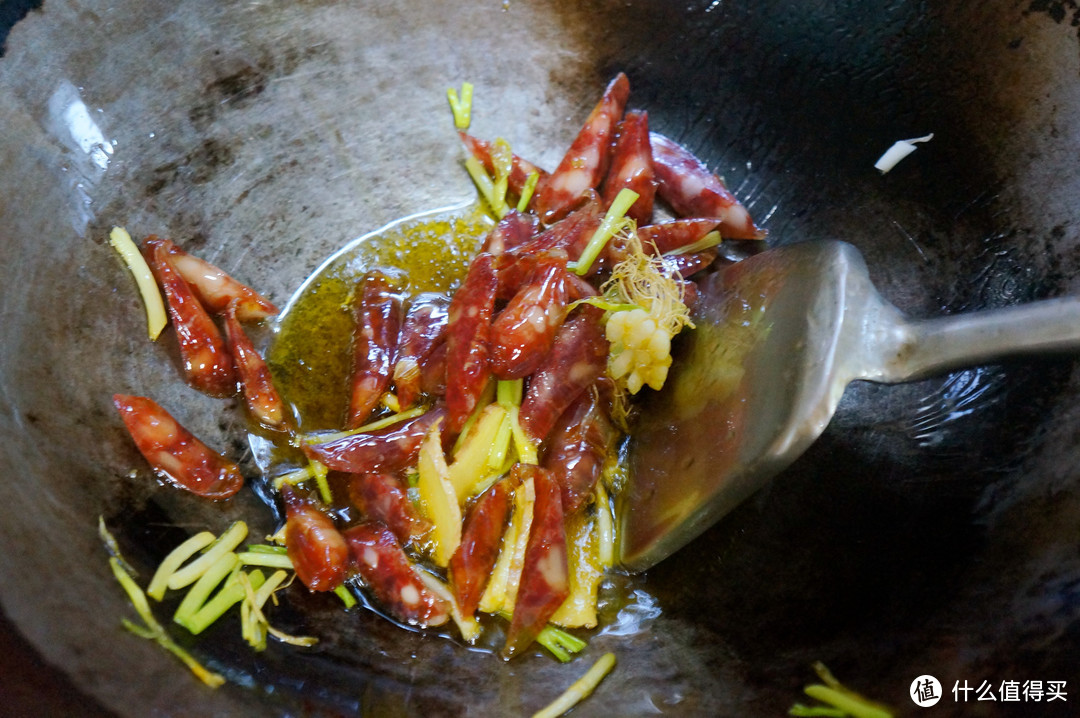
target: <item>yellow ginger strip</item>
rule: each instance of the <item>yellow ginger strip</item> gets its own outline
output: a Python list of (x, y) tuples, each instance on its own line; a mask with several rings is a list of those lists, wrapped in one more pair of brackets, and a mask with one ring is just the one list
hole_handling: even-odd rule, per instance
[(474, 616), (465, 616), (461, 611), (458, 603), (450, 587), (436, 576), (413, 564), (412, 568), (414, 572), (427, 588), (444, 600), (450, 608), (450, 616), (458, 627), (463, 639), (469, 643), (473, 643), (480, 636), (481, 628), (479, 623)]
[(598, 590), (603, 574), (598, 553), (599, 535), (596, 519), (585, 511), (579, 511), (566, 520), (566, 533), (569, 581), (569, 595), (549, 620), (552, 624), (568, 628), (594, 628), (597, 624), (597, 610)]
[(606, 653), (579, 679), (551, 704), (534, 714), (532, 718), (556, 718), (563, 715), (581, 701), (588, 697), (615, 665), (616, 659), (614, 653)]
[[(467, 429), (464, 440), (454, 454), (454, 459), (448, 470), (449, 479), (454, 488), (459, 504), (463, 504), (469, 496), (473, 495), (477, 487), (494, 467), (489, 467), (492, 452), (497, 445), (506, 410), (498, 404), (489, 404), (481, 411), (473, 425)], [(502, 443), (508, 443), (508, 437)]]
[(418, 482), (417, 486), (424, 511), (433, 526), (432, 536), (434, 540), (434, 560), (437, 565), (445, 567), (461, 542), (462, 515), (456, 492), (449, 476), (449, 471), (442, 449), (438, 422), (428, 432), (421, 446), (418, 459)]
[(614, 566), (615, 545), (614, 536), (614, 522), (608, 494), (602, 482), (598, 482), (596, 488), (596, 498), (598, 538), (598, 548), (597, 555), (601, 568), (609, 568)]
[(396, 395), (390, 392), (385, 392), (380, 398), (380, 404), (395, 413), (400, 413), (401, 409), (400, 404)]
[(533, 479), (529, 478), (514, 491), (514, 507), (509, 526), (504, 534), (498, 558), (479, 606), (479, 610), (492, 614), (503, 612), (512, 614), (525, 553), (531, 527), (535, 494)]
[(163, 299), (155, 279), (148, 265), (127, 231), (121, 227), (114, 227), (110, 233), (109, 241), (114, 250), (120, 255), (135, 279), (143, 301), (147, 317), (148, 334), (151, 341), (156, 340), (168, 322)]

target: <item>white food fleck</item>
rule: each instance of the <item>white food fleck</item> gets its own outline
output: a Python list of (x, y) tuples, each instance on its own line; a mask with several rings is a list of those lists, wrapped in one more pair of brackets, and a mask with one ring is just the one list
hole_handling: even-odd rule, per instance
[(377, 553), (372, 547), (365, 547), (363, 554), (363, 559), (368, 566), (375, 569), (379, 563), (379, 558)]
[(921, 137), (898, 141), (891, 146), (877, 161), (874, 166), (877, 169), (883, 174), (887, 172), (908, 155), (915, 151), (917, 143), (927, 142), (933, 138), (933, 133)]
[(415, 586), (411, 584), (407, 584), (401, 589), (400, 598), (404, 604), (410, 606), (415, 606), (420, 603), (421, 598), (419, 592)]

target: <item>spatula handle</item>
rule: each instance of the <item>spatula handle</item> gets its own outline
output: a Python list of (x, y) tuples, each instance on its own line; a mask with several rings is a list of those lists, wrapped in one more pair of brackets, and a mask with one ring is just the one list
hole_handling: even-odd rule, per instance
[(887, 370), (883, 381), (896, 382), (925, 378), (954, 368), (978, 365), (1013, 356), (1045, 353), (1080, 352), (1080, 297), (1069, 297), (1031, 303), (1013, 307), (911, 322), (899, 326), (896, 335), (896, 343), (885, 363)]

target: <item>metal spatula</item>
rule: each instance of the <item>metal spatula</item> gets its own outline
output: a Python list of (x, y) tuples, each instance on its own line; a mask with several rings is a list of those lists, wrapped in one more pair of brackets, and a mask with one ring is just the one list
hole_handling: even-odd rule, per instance
[(628, 570), (646, 570), (699, 535), (801, 455), (827, 426), (848, 383), (855, 380), (895, 383), (923, 378), (951, 368), (975, 365), (1016, 354), (1080, 350), (1080, 298), (1048, 300), (1015, 307), (921, 321), (909, 321), (874, 290), (863, 258), (854, 247), (841, 241), (805, 242), (767, 251), (731, 266), (703, 282), (693, 330), (666, 387), (647, 408), (631, 440), (629, 482), (620, 496), (618, 510), (620, 560)]

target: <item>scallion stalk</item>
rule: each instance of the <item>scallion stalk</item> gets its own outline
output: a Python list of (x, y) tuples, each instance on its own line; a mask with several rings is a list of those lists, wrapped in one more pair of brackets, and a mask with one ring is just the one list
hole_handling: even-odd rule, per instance
[(581, 304), (588, 304), (609, 312), (629, 311), (642, 308), (640, 305), (631, 303), (613, 302), (598, 296), (577, 300), (569, 305), (568, 309), (568, 313)]
[(473, 84), (464, 81), (461, 90), (460, 95), (454, 87), (447, 90), (447, 96), (454, 118), (455, 128), (461, 130), (467, 129), (471, 123), (471, 107), (473, 92)]
[(556, 718), (564, 714), (592, 693), (602, 680), (615, 666), (616, 660), (614, 653), (606, 653), (580, 678), (574, 683), (555, 701), (540, 711), (534, 714), (532, 718)]
[(160, 564), (147, 588), (147, 594), (156, 600), (161, 601), (167, 589), (169, 580), (179, 568), (193, 556), (214, 542), (215, 535), (207, 530), (190, 537), (171, 552), (166, 557)]
[(825, 706), (808, 706), (800, 703), (796, 703), (788, 710), (788, 715), (803, 718), (848, 718), (848, 714), (844, 711), (837, 708)]
[(516, 405), (507, 410), (511, 425), (512, 436), (514, 443), (516, 452), (521, 463), (534, 464), (538, 464), (538, 454), (536, 446), (526, 434), (520, 424), (519, 410)]
[(401, 422), (424, 414), (429, 408), (424, 406), (418, 406), (407, 410), (369, 423), (355, 429), (329, 433), (300, 435), (300, 442), (307, 444), (326, 444), (350, 436), (363, 433), (368, 433), (380, 430)]
[(496, 470), (504, 464), (509, 450), (512, 438), (512, 423), (509, 413), (506, 413), (501, 421), (487, 457), (487, 468), (490, 470)]
[(238, 564), (239, 558), (230, 550), (218, 558), (199, 578), (189, 590), (174, 615), (174, 622), (183, 626), (193, 633), (194, 617), (199, 610), (208, 600), (212, 592)]
[[(535, 640), (562, 662), (567, 662), (571, 660), (574, 654), (579, 653), (587, 646), (587, 642), (551, 624), (546, 624), (538, 634)], [(509, 621), (512, 617), (508, 611), (500, 610), (499, 615)]]
[(500, 219), (505, 215), (506, 211), (505, 197), (500, 197), (495, 181), (490, 177), (477, 159), (471, 155), (465, 159), (465, 167), (477, 188), (496, 217)]
[(293, 570), (293, 565), (289, 557), (285, 554), (270, 553), (261, 551), (257, 552), (249, 551), (237, 553), (241, 565), (250, 566), (255, 566)]
[(103, 517), (99, 515), (98, 530), (99, 537), (109, 555), (117, 559), (127, 574), (131, 576), (135, 576), (139, 574), (124, 558), (120, 550), (115, 538), (109, 531), (104, 521)]
[(330, 487), (327, 479), (328, 471), (328, 467), (320, 462), (311, 460), (311, 470), (314, 476), (318, 492), (322, 501), (328, 506), (333, 503), (333, 499)]
[(197, 635), (210, 626), (230, 608), (245, 598), (246, 592), (238, 577), (245, 575), (252, 588), (257, 590), (266, 581), (262, 572), (257, 569), (247, 573), (241, 572), (229, 578), (218, 592), (198, 609), (185, 626), (192, 633)]
[(517, 379), (515, 380), (501, 380), (497, 381), (496, 401), (506, 409), (516, 406), (520, 406), (523, 394), (523, 379)]
[(806, 695), (843, 711), (854, 718), (892, 718), (892, 713), (885, 709), (871, 704), (860, 696), (823, 685), (815, 684), (804, 687)]
[(186, 587), (200, 578), (211, 566), (215, 564), (224, 556), (231, 553), (246, 538), (248, 530), (247, 525), (242, 521), (236, 521), (209, 546), (202, 556), (176, 572), (168, 579), (168, 588), (174, 590)]
[(539, 173), (535, 171), (529, 174), (524, 185), (516, 208), (518, 212), (524, 212), (526, 211), (537, 186), (539, 179)]
[(283, 555), (287, 553), (287, 550), (285, 546), (262, 544), (249, 544), (247, 547), (247, 551), (251, 553), (262, 553)]
[(679, 247), (664, 253), (665, 257), (683, 254), (689, 254), (711, 248), (720, 244), (722, 240), (720, 233), (714, 230), (706, 234), (705, 236), (693, 243)]
[(110, 566), (115, 577), (125, 592), (136, 611), (145, 624), (145, 629), (126, 619), (121, 620), (122, 625), (135, 635), (154, 641), (160, 646), (171, 653), (185, 664), (199, 680), (213, 689), (225, 683), (224, 677), (207, 669), (172, 639), (151, 612), (145, 594), (124, 567), (122, 559), (114, 555), (110, 559)]
[(623, 188), (614, 199), (597, 230), (593, 234), (579, 258), (574, 264), (573, 271), (580, 276), (586, 275), (593, 263), (599, 255), (608, 241), (618, 232), (626, 213), (639, 196), (636, 192), (627, 188)]
[(344, 584), (340, 584), (334, 590), (334, 592), (343, 603), (346, 609), (350, 609), (357, 604), (357, 600)]

